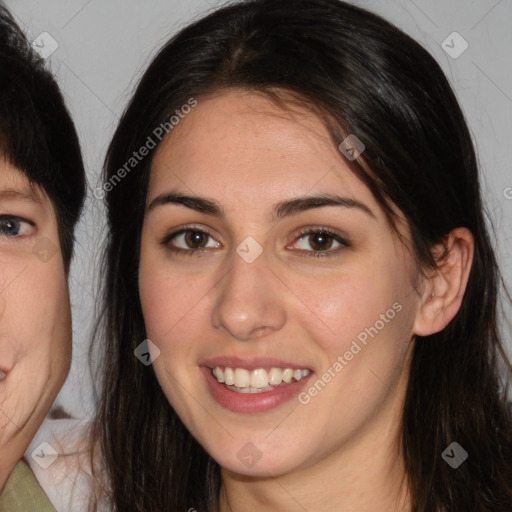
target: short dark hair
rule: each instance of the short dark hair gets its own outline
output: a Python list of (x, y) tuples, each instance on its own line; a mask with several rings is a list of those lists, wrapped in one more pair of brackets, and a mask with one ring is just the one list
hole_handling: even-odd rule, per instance
[(34, 50), (6, 7), (0, 3), (0, 155), (27, 176), (30, 182), (38, 185), (45, 191), (55, 207), (63, 257), (67, 270), (72, 257), (74, 241), (73, 233), (84, 202), (86, 182), (82, 157), (77, 133), (55, 78), (46, 67), (44, 61)]

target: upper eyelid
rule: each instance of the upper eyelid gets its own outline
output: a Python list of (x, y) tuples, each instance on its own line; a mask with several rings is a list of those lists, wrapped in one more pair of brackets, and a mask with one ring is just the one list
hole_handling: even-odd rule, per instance
[(213, 238), (215, 238), (213, 234), (208, 230), (204, 228), (192, 225), (186, 225), (172, 230), (161, 239), (164, 244), (166, 240), (169, 241), (174, 238), (184, 233), (191, 231), (195, 231), (204, 233)]
[(24, 217), (12, 214), (4, 214), (0, 213), (0, 220), (6, 218), (16, 219), (17, 220), (22, 222), (27, 223), (33, 227), (36, 227), (36, 223), (33, 221)]

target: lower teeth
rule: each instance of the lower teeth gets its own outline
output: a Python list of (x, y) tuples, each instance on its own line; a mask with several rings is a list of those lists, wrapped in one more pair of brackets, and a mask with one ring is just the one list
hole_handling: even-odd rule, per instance
[(228, 385), (224, 383), (224, 386), (228, 389), (240, 393), (247, 393), (245, 394), (267, 392), (277, 388), (278, 387), (289, 384), (297, 382), (294, 377), (290, 383), (283, 382), (277, 386), (272, 386), (270, 385), (264, 388), (260, 388), (248, 387), (240, 388), (233, 385)]
[(239, 388), (234, 386), (226, 385), (226, 388), (232, 391), (238, 392), (241, 393), (258, 393), (270, 391), (271, 390), (275, 388), (272, 386), (268, 386), (264, 388), (252, 388), (254, 387)]

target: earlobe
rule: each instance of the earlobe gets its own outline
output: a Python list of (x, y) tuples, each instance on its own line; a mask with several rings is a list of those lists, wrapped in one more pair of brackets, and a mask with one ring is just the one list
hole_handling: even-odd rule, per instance
[(460, 308), (469, 277), (473, 259), (474, 249), (474, 239), (472, 233), (466, 228), (456, 228), (449, 233), (442, 242), (431, 249), (437, 264), (435, 271), (428, 277), (423, 290), (419, 308), (417, 312), (413, 332), (419, 336), (427, 336), (443, 330), (455, 316)]

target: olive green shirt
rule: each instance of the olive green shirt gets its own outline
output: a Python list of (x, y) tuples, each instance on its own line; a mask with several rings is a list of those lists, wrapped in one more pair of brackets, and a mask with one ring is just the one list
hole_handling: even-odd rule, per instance
[(57, 512), (38, 483), (33, 473), (24, 460), (21, 460), (14, 469), (11, 474), (0, 497), (0, 512)]

